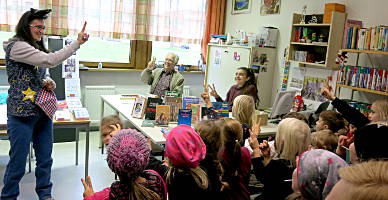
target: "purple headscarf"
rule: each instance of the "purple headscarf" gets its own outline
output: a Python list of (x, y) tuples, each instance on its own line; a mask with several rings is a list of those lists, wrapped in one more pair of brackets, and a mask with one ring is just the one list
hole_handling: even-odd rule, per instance
[(299, 156), (299, 160), (297, 168), (297, 173), (298, 185), (301, 193), (304, 198), (309, 199), (320, 200), (324, 200), (330, 192), (334, 185), (338, 182), (340, 178), (338, 173), (340, 168), (347, 166), (346, 162), (334, 153), (325, 150), (319, 149), (314, 150), (306, 151)]

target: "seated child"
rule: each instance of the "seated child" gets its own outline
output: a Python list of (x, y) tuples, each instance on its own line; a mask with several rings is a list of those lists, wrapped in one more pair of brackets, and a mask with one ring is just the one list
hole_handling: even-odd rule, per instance
[(289, 199), (305, 199), (324, 200), (334, 186), (340, 179), (339, 174), (339, 169), (348, 165), (346, 162), (335, 154), (326, 150), (318, 149), (313, 150), (307, 151), (300, 155), (297, 161), (297, 168), (294, 170), (292, 180), (292, 187), (295, 192)]
[(120, 116), (114, 115), (110, 115), (105, 117), (101, 120), (100, 127), (101, 138), (104, 144), (107, 145), (108, 145), (111, 138), (117, 131), (122, 129), (123, 127), (123, 123), (119, 117)]
[(336, 149), (338, 144), (338, 138), (333, 132), (328, 129), (324, 129), (326, 130), (322, 130), (315, 132), (314, 131), (311, 135), (311, 144), (312, 148), (317, 149), (323, 149), (327, 150), (331, 152), (335, 152)]
[[(114, 115), (111, 115), (104, 117), (101, 122), (100, 127), (101, 137), (104, 144), (107, 145), (109, 144), (110, 140), (116, 133), (122, 129), (123, 125), (123, 123), (119, 117), (120, 116)], [(150, 169), (154, 170), (164, 177), (166, 172), (168, 168), (161, 161), (157, 159), (151, 154), (149, 160), (148, 164), (146, 168), (146, 169)]]
[(152, 170), (145, 170), (150, 156), (150, 149), (146, 139), (141, 133), (133, 129), (124, 129), (117, 132), (112, 138), (108, 146), (107, 162), (110, 169), (119, 176), (119, 181), (114, 182), (111, 186), (99, 192), (94, 193), (90, 177), (87, 177), (87, 180), (82, 179), (85, 191), (83, 195), (85, 200), (118, 200), (135, 199), (139, 200), (148, 199), (167, 200), (167, 191), (162, 177), (156, 172)]
[(331, 110), (325, 110), (327, 111), (322, 111), (319, 116), (319, 120), (316, 123), (316, 131), (319, 131), (324, 129), (328, 129), (337, 134), (337, 132), (341, 129), (345, 128), (345, 121), (341, 114), (335, 111)]
[(243, 131), (241, 125), (237, 120), (229, 118), (223, 118), (224, 123), (222, 123), (221, 131), (223, 140), (222, 141), (222, 146), (219, 153), (219, 158), (221, 165), (222, 172), (221, 177), (222, 186), (220, 199), (243, 200), (250, 199), (249, 187), (249, 183), (251, 164), (251, 157), (249, 152), (247, 148), (240, 145), (243, 137)]
[(166, 181), (169, 192), (169, 199), (172, 200), (201, 200), (208, 199), (208, 177), (204, 170), (199, 167), (199, 163), (205, 158), (206, 152), (206, 147), (200, 136), (190, 126), (184, 125), (180, 125), (170, 130), (166, 140), (166, 147), (165, 154), (171, 164), (166, 176)]

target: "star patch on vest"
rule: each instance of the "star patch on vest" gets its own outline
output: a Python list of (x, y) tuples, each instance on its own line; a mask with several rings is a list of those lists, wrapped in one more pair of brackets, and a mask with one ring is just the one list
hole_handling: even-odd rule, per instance
[(26, 96), (22, 99), (22, 101), (31, 100), (33, 103), (34, 99), (34, 95), (37, 93), (35, 91), (31, 90), (30, 86), (27, 90), (21, 92)]

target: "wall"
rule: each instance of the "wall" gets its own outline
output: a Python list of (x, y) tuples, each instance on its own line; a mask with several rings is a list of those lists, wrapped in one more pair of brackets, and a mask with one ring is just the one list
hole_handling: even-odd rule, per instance
[[(140, 72), (98, 72), (80, 71), (81, 83), (81, 88), (84, 88), (85, 85), (101, 86), (102, 85), (116, 85), (118, 93), (124, 93), (126, 94), (131, 93), (146, 94), (149, 90), (149, 86), (140, 81)], [(185, 80), (185, 85), (190, 87), (190, 91), (191, 95), (196, 96), (200, 96), (203, 90), (204, 74), (193, 74), (183, 73)], [(0, 85), (8, 85), (7, 81), (6, 70), (0, 68)]]
[[(378, 25), (388, 25), (388, 12), (385, 11), (388, 6), (388, 0), (375, 0), (371, 1), (359, 0), (282, 0), (281, 5), (280, 14), (274, 15), (261, 16), (259, 11), (261, 0), (252, 0), (251, 12), (248, 14), (231, 15), (232, 0), (227, 2), (226, 19), (226, 33), (232, 33), (236, 30), (243, 30), (247, 32), (257, 33), (261, 26), (271, 26), (279, 28), (279, 34), (277, 50), (278, 52), (277, 65), (274, 76), (274, 83), (279, 89), (281, 81), (281, 75), (282, 71), (280, 70), (284, 50), (288, 45), (290, 40), (292, 15), (294, 13), (301, 13), (303, 5), (307, 5), (307, 14), (318, 14), (324, 12), (324, 3), (338, 3), (345, 4), (349, 18), (363, 21), (366, 27)], [(360, 100), (370, 102), (377, 98), (381, 98), (381, 96), (361, 94), (354, 96)], [(367, 56), (361, 56), (361, 64), (368, 63), (365, 58)], [(346, 92), (344, 88), (341, 92), (346, 97), (350, 96), (349, 91)], [(380, 61), (378, 64), (385, 63)]]

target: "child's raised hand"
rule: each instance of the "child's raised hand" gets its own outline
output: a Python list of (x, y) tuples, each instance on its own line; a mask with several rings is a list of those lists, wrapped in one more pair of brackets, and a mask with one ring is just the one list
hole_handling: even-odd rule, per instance
[(334, 100), (336, 98), (332, 92), (332, 90), (331, 85), (330, 87), (327, 83), (321, 90), (321, 95), (330, 100)]
[(82, 178), (81, 177), (81, 181), (84, 187), (84, 191), (83, 196), (84, 198), (90, 196), (94, 194), (94, 192), (90, 176), (87, 176), (86, 181)]
[(265, 140), (264, 139), (262, 143), (260, 143), (259, 147), (263, 155), (263, 157), (267, 157), (266, 158), (270, 157), (270, 148), (268, 142)]
[(259, 135), (261, 131), (261, 127), (260, 129), (261, 125), (260, 126), (261, 122), (261, 118), (259, 118), (258, 122), (254, 124), (253, 125), (249, 131), (250, 131), (251, 135), (254, 134), (256, 137), (259, 136)]

